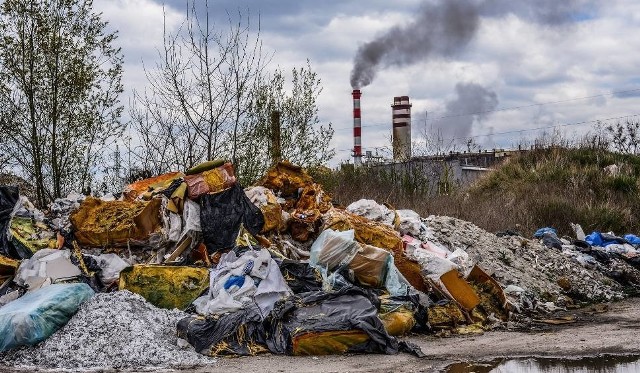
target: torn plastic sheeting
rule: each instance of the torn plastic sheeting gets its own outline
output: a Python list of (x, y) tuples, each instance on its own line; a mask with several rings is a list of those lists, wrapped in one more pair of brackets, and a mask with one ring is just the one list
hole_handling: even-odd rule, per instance
[(310, 251), (310, 266), (319, 266), (328, 270), (333, 271), (341, 267), (346, 267), (355, 256), (361, 246), (355, 241), (354, 230), (339, 231), (335, 231), (331, 229), (325, 229), (314, 242)]
[(425, 283), (421, 273), (421, 268), (419, 264), (411, 259), (405, 254), (403, 244), (401, 239), (397, 232), (390, 227), (383, 224), (370, 221), (362, 217), (355, 215), (343, 210), (332, 208), (323, 216), (324, 220), (324, 229), (331, 229), (339, 231), (343, 231), (353, 229), (356, 241), (384, 249), (392, 252), (395, 265), (400, 272), (409, 283), (418, 290), (428, 292), (429, 290)]
[(48, 279), (52, 282), (79, 277), (81, 273), (80, 269), (71, 262), (71, 253), (69, 250), (47, 249), (42, 249), (34, 254), (31, 258), (23, 261), (20, 265), (16, 273), (14, 281), (20, 286), (26, 286), (31, 290), (38, 289), (43, 285), (48, 283)]
[(635, 246), (640, 245), (640, 237), (637, 236), (633, 234), (628, 234), (624, 236), (624, 239), (630, 244)]
[(585, 241), (589, 243), (589, 244), (593, 246), (606, 247), (610, 245), (619, 244), (625, 244), (626, 240), (623, 238), (615, 236), (611, 234), (603, 233), (595, 231), (585, 237)]
[(188, 341), (198, 353), (208, 356), (231, 355), (255, 355), (259, 353), (268, 352), (266, 340), (267, 336), (261, 314), (256, 304), (251, 307), (234, 312), (210, 317), (194, 316), (189, 316), (180, 320), (177, 325), (177, 337)]
[(295, 294), (313, 291), (320, 291), (322, 288), (322, 275), (318, 270), (305, 263), (295, 260), (283, 259), (278, 265), (283, 276), (289, 287), (293, 292)]
[(286, 298), (278, 303), (267, 319), (262, 323), (259, 310), (254, 307), (210, 318), (188, 317), (179, 322), (177, 328), (179, 337), (187, 340), (200, 353), (211, 356), (223, 354), (250, 355), (268, 351), (278, 354), (300, 355), (309, 354), (335, 354), (347, 352), (380, 353), (395, 354), (402, 351), (422, 354), (418, 347), (400, 343), (387, 333), (373, 303), (361, 289), (352, 288), (347, 290), (333, 293), (317, 292), (304, 293)]
[(76, 284), (56, 284), (27, 294), (18, 299), (11, 302), (0, 308), (0, 352), (25, 345), (33, 345), (44, 340), (67, 323), (80, 306), (94, 295), (94, 291), (86, 284), (80, 283)]
[(240, 231), (242, 225), (254, 236), (260, 233), (264, 225), (264, 218), (260, 209), (253, 205), (239, 185), (235, 185), (229, 189), (216, 194), (208, 194), (201, 197), (200, 202), (201, 209), (200, 214), (204, 242), (209, 253), (213, 253), (219, 250), (231, 248), (235, 246), (235, 241)]
[(127, 290), (140, 295), (157, 307), (169, 309), (176, 308), (182, 310), (188, 306), (207, 289), (209, 281), (209, 271), (205, 268), (201, 268), (182, 266), (144, 265), (135, 265), (124, 269), (120, 273), (119, 290)]
[(336, 275), (342, 270), (347, 267), (356, 254), (361, 248), (354, 238), (354, 230), (349, 230), (341, 232), (330, 229), (326, 229), (320, 235), (313, 244), (310, 250), (310, 254), (309, 265), (319, 270), (323, 278), (323, 287), (325, 291), (330, 291), (335, 287), (336, 279)]
[(203, 315), (218, 314), (237, 311), (253, 303), (257, 304), (262, 315), (267, 315), (272, 309), (276, 301), (292, 294), (278, 267), (277, 263), (272, 259), (268, 250), (264, 249), (255, 250), (249, 249), (238, 255), (233, 251), (223, 254), (217, 266), (210, 272), (210, 284), (208, 293), (194, 302), (197, 312)]
[[(412, 352), (420, 355), (419, 348), (408, 348), (409, 346), (400, 343), (386, 332), (384, 325), (377, 314), (377, 309), (369, 298), (368, 294), (357, 288), (352, 288), (332, 293), (318, 292), (306, 293), (287, 298), (282, 302), (277, 304), (272, 315), (269, 334), (274, 337), (267, 340), (269, 350), (275, 353), (298, 355), (309, 355), (332, 354), (351, 352), (396, 354), (401, 351)], [(349, 338), (354, 336), (353, 331), (363, 332), (369, 337), (365, 340), (358, 338)], [(328, 339), (316, 338), (327, 332), (337, 332)], [(340, 331), (347, 332), (346, 338), (340, 338), (344, 335)], [(329, 340), (333, 343), (327, 347)]]
[(265, 222), (262, 233), (281, 230), (284, 226), (284, 223), (282, 213), (282, 209), (274, 193), (270, 190), (261, 186), (256, 186), (254, 187), (246, 188), (245, 193), (252, 203), (262, 211)]
[(96, 260), (97, 265), (100, 267), (100, 272), (99, 276), (102, 282), (107, 285), (112, 283), (118, 280), (121, 271), (126, 268), (130, 266), (130, 264), (117, 255), (118, 254), (109, 253), (107, 254), (102, 254), (95, 256), (90, 254), (89, 256)]
[(9, 257), (16, 258), (22, 258), (22, 256), (18, 255), (10, 240), (10, 233), (9, 228), (14, 209), (19, 199), (19, 192), (17, 187), (11, 186), (0, 186), (0, 253)]
[(369, 245), (362, 245), (348, 265), (348, 268), (353, 271), (356, 279), (361, 284), (377, 288), (384, 286), (390, 263), (393, 259), (391, 253), (385, 250)]
[(395, 210), (391, 209), (384, 205), (378, 204), (376, 201), (368, 199), (361, 199), (355, 202), (354, 202), (347, 206), (346, 210), (356, 215), (361, 216), (369, 220), (381, 223), (393, 227), (395, 226), (396, 218)]
[(416, 212), (412, 210), (402, 209), (404, 210), (396, 210), (399, 220), (399, 225), (398, 229), (401, 235), (410, 234), (416, 237), (420, 235), (421, 230), (423, 226), (420, 215)]
[(395, 273), (390, 276), (388, 271), (398, 271), (393, 264), (393, 257), (389, 251), (369, 245), (360, 245), (355, 241), (353, 230), (341, 232), (328, 229), (323, 231), (311, 247), (309, 265), (319, 270), (323, 277), (324, 287), (326, 291), (334, 289), (337, 281), (337, 274), (346, 269), (352, 271), (357, 282), (363, 285), (378, 288), (386, 285), (388, 290), (395, 295), (406, 293), (406, 287), (404, 278), (400, 279)]
[(71, 215), (70, 219), (75, 230), (75, 236), (80, 245), (91, 247), (122, 246), (126, 246), (135, 241), (144, 241), (149, 239), (150, 235), (160, 227), (160, 211), (161, 199), (155, 198), (148, 202), (113, 201), (109, 202), (89, 197), (82, 203), (80, 208)]

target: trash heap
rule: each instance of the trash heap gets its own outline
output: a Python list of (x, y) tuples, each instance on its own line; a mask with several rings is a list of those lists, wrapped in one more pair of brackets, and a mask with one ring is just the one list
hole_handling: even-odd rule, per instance
[(273, 166), (256, 185), (243, 189), (237, 182), (231, 163), (211, 160), (184, 172), (174, 172), (132, 183), (117, 197), (98, 198), (74, 194), (54, 202), (46, 213), (39, 211), (13, 187), (0, 188), (0, 361), (13, 365), (65, 368), (169, 366), (202, 365), (219, 355), (253, 355), (263, 352), (294, 355), (315, 355), (353, 352), (393, 354), (403, 352), (424, 355), (417, 346), (396, 338), (411, 333), (458, 333), (479, 332), (539, 313), (583, 302), (623, 298), (625, 286), (638, 286), (636, 248), (629, 237), (623, 242), (606, 235), (568, 242), (546, 231), (539, 242), (515, 235), (499, 237), (466, 222), (446, 217), (421, 218), (416, 212), (361, 199), (346, 207), (333, 205), (332, 198), (303, 169), (284, 161)]

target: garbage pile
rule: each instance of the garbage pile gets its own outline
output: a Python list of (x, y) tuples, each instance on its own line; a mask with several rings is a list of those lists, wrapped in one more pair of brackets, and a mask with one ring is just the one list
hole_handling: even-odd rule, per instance
[(345, 207), (334, 205), (331, 196), (302, 169), (285, 161), (274, 165), (256, 185), (243, 189), (238, 183), (231, 163), (211, 160), (184, 172), (173, 172), (133, 183), (116, 196), (98, 198), (74, 194), (54, 202), (46, 213), (39, 211), (13, 187), (0, 188), (0, 361), (13, 365), (65, 368), (114, 368), (154, 366), (172, 367), (206, 364), (219, 355), (253, 355), (264, 352), (294, 355), (407, 352), (423, 357), (419, 347), (397, 338), (411, 333), (470, 333), (502, 326), (519, 317), (573, 305), (578, 302), (618, 299), (624, 296), (624, 286), (638, 285), (634, 243), (599, 235), (603, 242), (577, 238), (575, 242), (565, 241), (545, 231), (540, 242), (511, 234), (501, 238), (460, 220), (444, 217), (421, 218), (417, 213), (363, 199)]

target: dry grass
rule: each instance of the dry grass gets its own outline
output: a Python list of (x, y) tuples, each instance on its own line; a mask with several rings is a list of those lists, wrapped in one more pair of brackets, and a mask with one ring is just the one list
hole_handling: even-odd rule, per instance
[[(435, 195), (424, 188), (428, 180), (415, 175), (407, 177), (383, 175), (366, 168), (357, 169), (349, 168), (314, 176), (333, 194), (336, 201), (345, 205), (361, 198), (367, 198), (388, 203), (398, 208), (410, 208), (424, 216), (430, 214), (453, 216), (469, 221), (489, 231), (513, 229), (529, 235), (539, 227), (553, 226), (566, 235), (571, 232), (570, 223), (580, 223), (587, 232), (592, 230), (611, 231), (620, 234), (640, 232), (640, 157), (631, 155), (615, 153), (587, 146), (575, 148), (556, 147), (528, 152), (513, 158), (493, 172), (466, 189), (459, 189), (446, 195)], [(619, 165), (618, 175), (609, 175), (602, 169), (613, 164)]]

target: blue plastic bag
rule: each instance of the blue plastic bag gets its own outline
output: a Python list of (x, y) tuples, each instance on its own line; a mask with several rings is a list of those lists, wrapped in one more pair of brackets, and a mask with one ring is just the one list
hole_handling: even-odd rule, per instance
[(629, 244), (636, 246), (636, 245), (640, 245), (640, 237), (637, 236), (633, 234), (628, 234), (624, 236), (624, 239), (628, 241)]
[(7, 304), (0, 308), (0, 351), (4, 351), (24, 345), (33, 345), (46, 339), (67, 323), (76, 312), (82, 303), (88, 300), (94, 295), (94, 291), (85, 283), (74, 283), (72, 284), (57, 284), (46, 286)]
[(557, 230), (553, 228), (549, 227), (539, 228), (534, 234), (533, 237), (539, 239), (543, 237), (545, 233), (553, 233), (553, 235), (557, 235)]

